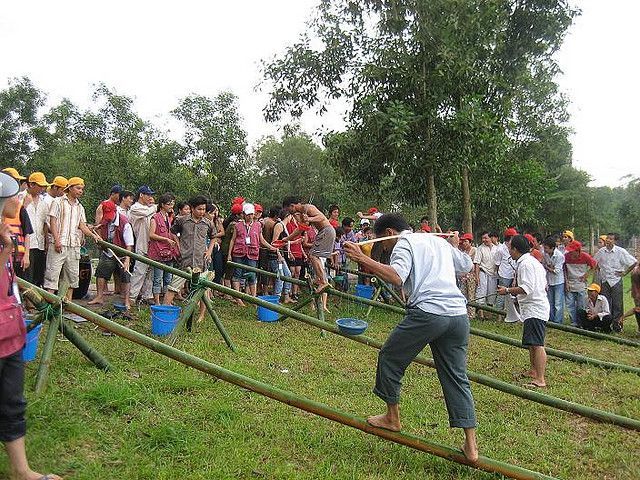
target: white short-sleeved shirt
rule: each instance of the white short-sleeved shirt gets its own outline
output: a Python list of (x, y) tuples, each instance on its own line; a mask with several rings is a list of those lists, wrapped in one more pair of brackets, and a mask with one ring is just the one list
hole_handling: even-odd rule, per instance
[(84, 236), (78, 225), (82, 223), (86, 223), (85, 209), (77, 199), (72, 203), (66, 194), (57, 198), (52, 202), (49, 213), (49, 216), (57, 219), (58, 225), (58, 232), (62, 246), (73, 247), (80, 247), (83, 242)]
[(491, 275), (495, 275), (496, 271), (496, 266), (494, 258), (496, 249), (497, 247), (494, 245), (489, 246), (482, 244), (477, 247), (475, 254), (474, 261), (473, 259), (474, 264), (478, 264), (480, 269), (486, 273)]
[(494, 262), (497, 267), (497, 270), (499, 277), (510, 279), (514, 278), (515, 268), (515, 261), (511, 257), (508, 247), (506, 243), (500, 243), (496, 248), (494, 254)]
[(599, 317), (601, 321), (604, 316), (610, 315), (610, 307), (607, 298), (604, 296), (599, 294), (595, 302), (591, 302), (591, 301), (587, 296), (585, 308), (591, 314), (600, 316)]
[(546, 292), (546, 272), (541, 263), (530, 254), (526, 253), (521, 256), (517, 261), (516, 280), (516, 284), (524, 290), (526, 294), (521, 294), (517, 295), (521, 315), (524, 320), (534, 318), (548, 322), (550, 311), (550, 307)]
[(553, 269), (553, 272), (549, 271), (546, 272), (547, 280), (548, 285), (553, 286), (565, 283), (563, 266), (564, 268), (565, 256), (556, 246), (552, 255), (550, 256), (545, 252), (543, 254), (544, 262), (548, 267)]
[(594, 257), (598, 263), (600, 271), (600, 276), (603, 282), (607, 282), (610, 286), (614, 286), (623, 278), (615, 273), (617, 272), (623, 272), (636, 263), (636, 259), (626, 250), (616, 245), (615, 244), (611, 250), (605, 247), (598, 250)]
[(468, 273), (473, 266), (471, 258), (467, 255), (454, 248), (444, 239), (431, 235), (426, 235), (419, 233), (406, 233), (397, 242), (391, 255), (390, 263), (403, 282), (403, 288), (408, 297), (407, 305), (411, 308), (417, 308), (428, 313), (447, 316), (467, 315), (466, 300), (456, 285), (456, 272), (463, 273)]

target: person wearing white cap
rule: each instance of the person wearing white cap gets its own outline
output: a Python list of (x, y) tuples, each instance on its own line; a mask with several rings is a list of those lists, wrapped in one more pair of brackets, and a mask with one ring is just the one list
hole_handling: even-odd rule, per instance
[[(20, 299), (11, 260), (14, 244), (9, 225), (2, 222), (0, 228), (0, 308), (2, 312), (0, 319), (0, 329), (2, 333), (0, 340), (0, 439), (4, 444), (12, 471), (16, 478), (25, 479), (39, 479), (60, 480), (58, 476), (53, 474), (45, 475), (35, 472), (29, 467), (25, 447), (26, 425), (25, 417), (26, 403), (24, 396), (24, 363), (22, 359), (22, 351), (26, 338), (26, 331)], [(5, 173), (0, 173), (0, 213), (11, 218), (16, 216), (20, 207), (18, 196), (19, 186), (15, 180)]]
[[(235, 224), (230, 243), (229, 250), (228, 259), (238, 263), (253, 267), (257, 267), (260, 245), (272, 251), (277, 250), (266, 241), (262, 232), (262, 224), (255, 220), (255, 209), (253, 203), (244, 203), (243, 208), (242, 219)], [(239, 292), (241, 279), (246, 277), (249, 294), (256, 296), (257, 292), (257, 279), (256, 275), (248, 275), (244, 276), (245, 271), (240, 268), (236, 268), (233, 273), (232, 280), (232, 287)], [(239, 298), (236, 303), (241, 306), (245, 305)]]

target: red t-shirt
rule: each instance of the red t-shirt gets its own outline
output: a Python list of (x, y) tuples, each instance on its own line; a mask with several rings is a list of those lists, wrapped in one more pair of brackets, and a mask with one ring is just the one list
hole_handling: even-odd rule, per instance
[[(303, 258), (302, 242), (298, 243), (290, 243), (290, 251), (294, 258)], [(289, 234), (296, 230), (298, 224), (294, 221), (291, 221), (285, 225), (288, 233)]]
[(338, 228), (340, 225), (338, 221), (334, 219), (329, 219), (329, 221), (330, 225), (334, 228)]
[(543, 255), (541, 251), (539, 249), (535, 248), (532, 248), (530, 252), (532, 256), (542, 263), (543, 259)]

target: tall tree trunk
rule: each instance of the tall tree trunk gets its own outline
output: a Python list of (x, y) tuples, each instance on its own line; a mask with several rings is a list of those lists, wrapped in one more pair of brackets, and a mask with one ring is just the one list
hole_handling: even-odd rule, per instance
[(462, 228), (465, 233), (472, 233), (472, 215), (471, 198), (469, 184), (469, 170), (468, 166), (464, 165), (461, 167), (462, 191), (463, 217), (462, 222)]
[(427, 200), (428, 214), (432, 227), (434, 227), (438, 224), (437, 213), (437, 200), (435, 182), (435, 176), (432, 168), (428, 168)]

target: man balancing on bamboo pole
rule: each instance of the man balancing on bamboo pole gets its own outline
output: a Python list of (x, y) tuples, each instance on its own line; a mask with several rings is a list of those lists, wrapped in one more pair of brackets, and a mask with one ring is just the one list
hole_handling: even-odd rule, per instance
[(450, 427), (464, 428), (465, 438), (462, 450), (467, 459), (473, 462), (478, 460), (475, 407), (466, 370), (467, 348), (470, 328), (465, 298), (456, 285), (456, 273), (468, 273), (473, 267), (470, 257), (457, 249), (458, 235), (451, 236), (448, 241), (431, 234), (412, 233), (408, 224), (399, 214), (385, 214), (376, 221), (373, 228), (377, 239), (391, 255), (389, 265), (382, 264), (366, 256), (357, 244), (348, 242), (344, 244), (344, 250), (350, 258), (384, 281), (402, 287), (408, 298), (406, 315), (394, 329), (379, 352), (374, 393), (388, 404), (386, 413), (368, 417), (367, 422), (373, 426), (395, 431), (400, 431), (399, 401), (401, 381), (406, 369), (428, 343), (431, 349), (438, 377), (442, 388), (449, 417)]
[(313, 269), (317, 286), (315, 292), (319, 294), (325, 292), (330, 286), (326, 279), (323, 261), (330, 257), (333, 252), (336, 235), (335, 229), (332, 227), (327, 218), (317, 207), (311, 204), (302, 204), (300, 198), (291, 196), (284, 198), (282, 207), (299, 219), (299, 227), (282, 240), (285, 242), (292, 240), (302, 235), (309, 225), (314, 226), (318, 232), (309, 253), (309, 260)]

